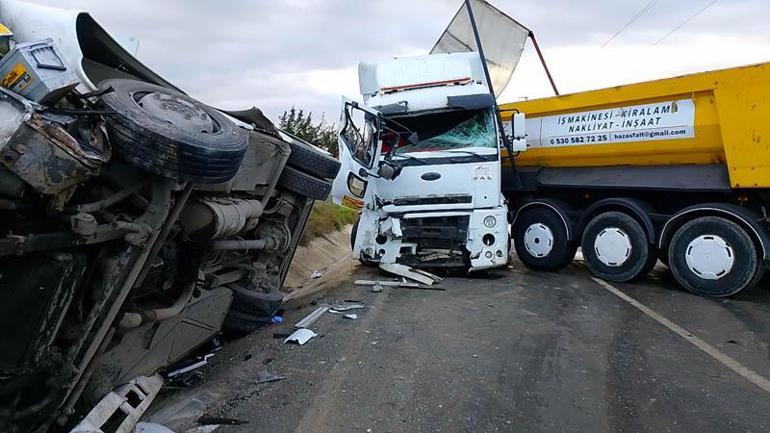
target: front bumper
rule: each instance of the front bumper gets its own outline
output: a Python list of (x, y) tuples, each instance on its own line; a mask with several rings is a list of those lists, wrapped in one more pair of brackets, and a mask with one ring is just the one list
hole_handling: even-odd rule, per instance
[(509, 237), (507, 217), (507, 209), (503, 206), (490, 209), (476, 210), (408, 213), (398, 217), (388, 217), (384, 219), (362, 217), (359, 229), (357, 245), (354, 252), (382, 263), (399, 263), (411, 266), (438, 267), (464, 267), (471, 271), (475, 271), (504, 266), (509, 262)]

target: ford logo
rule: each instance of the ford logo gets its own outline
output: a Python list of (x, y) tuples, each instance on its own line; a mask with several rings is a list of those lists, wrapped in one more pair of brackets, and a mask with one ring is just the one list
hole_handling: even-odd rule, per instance
[(427, 172), (421, 175), (421, 179), (425, 180), (426, 181), (433, 181), (437, 180), (441, 178), (441, 174), (436, 172)]

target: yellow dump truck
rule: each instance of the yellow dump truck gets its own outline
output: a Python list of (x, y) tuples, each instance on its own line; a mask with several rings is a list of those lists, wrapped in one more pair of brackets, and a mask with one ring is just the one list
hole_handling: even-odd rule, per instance
[(556, 271), (571, 262), (579, 245), (588, 269), (599, 278), (622, 283), (644, 276), (659, 259), (668, 265), (679, 283), (692, 292), (710, 296), (730, 296), (759, 283), (770, 258), (767, 208), (770, 203), (770, 67), (767, 63), (502, 105), (503, 121), (514, 136), (522, 132), (510, 130), (514, 112), (526, 114), (526, 150), (510, 156), (504, 150), (503, 189), (513, 214), (512, 237), (519, 260), (532, 269)]

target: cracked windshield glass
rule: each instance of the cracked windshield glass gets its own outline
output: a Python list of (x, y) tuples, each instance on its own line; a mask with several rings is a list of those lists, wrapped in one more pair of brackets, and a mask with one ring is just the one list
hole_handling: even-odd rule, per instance
[[(437, 113), (398, 119), (397, 121), (418, 134), (419, 140), (415, 143), (410, 143), (407, 139), (409, 134), (399, 134), (398, 136), (384, 137), (386, 146), (392, 146), (394, 139), (398, 138), (396, 154), (467, 148), (472, 147), (476, 148), (481, 147), (493, 148), (497, 146), (497, 139), (493, 112), (490, 108), (481, 110), (457, 111)], [(387, 143), (389, 137), (391, 142)]]

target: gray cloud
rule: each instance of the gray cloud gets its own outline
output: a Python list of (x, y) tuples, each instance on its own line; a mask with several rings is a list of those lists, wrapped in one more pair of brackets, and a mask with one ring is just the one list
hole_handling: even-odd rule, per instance
[[(116, 2), (93, 0), (35, 0), (36, 3), (87, 10), (114, 34), (141, 38), (139, 57), (155, 70), (205, 102), (230, 108), (258, 105), (274, 118), (293, 104), (334, 120), (339, 102), (339, 88), (355, 88), (355, 77), (340, 72), (339, 81), (326, 86), (310, 83), (313, 74), (349, 70), (361, 60), (424, 52), (429, 49), (459, 6), (461, 0), (400, 0), (378, 1), (338, 0), (235, 0), (223, 1), (185, 0)], [(546, 51), (573, 46), (599, 46), (646, 4), (648, 0), (621, 1), (615, 0), (493, 0), (494, 4), (535, 31)], [(701, 35), (750, 36), (770, 38), (770, 25), (766, 19), (770, 12), (767, 0), (722, 0), (667, 41), (675, 44)], [(649, 12), (614, 41), (612, 45), (650, 44), (702, 7), (709, 0), (659, 0)]]

